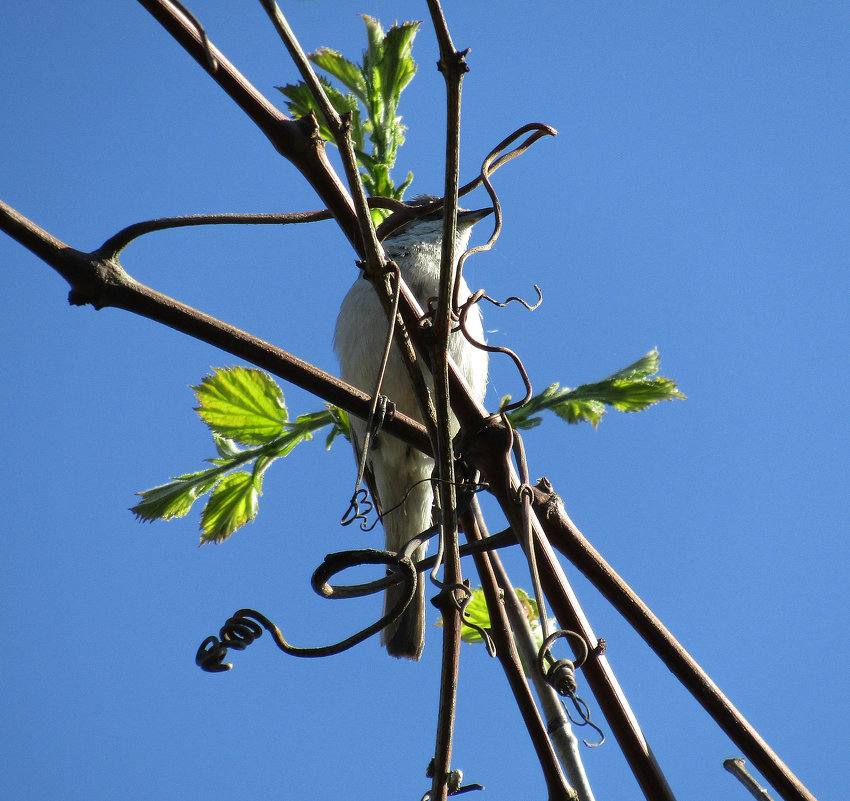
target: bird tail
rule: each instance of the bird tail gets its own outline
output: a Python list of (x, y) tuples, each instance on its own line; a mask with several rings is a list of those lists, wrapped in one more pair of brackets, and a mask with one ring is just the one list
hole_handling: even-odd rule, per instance
[[(391, 656), (416, 660), (420, 658), (424, 646), (425, 624), (425, 583), (423, 574), (419, 572), (416, 591), (411, 601), (400, 617), (388, 625), (381, 633), (381, 642)], [(385, 592), (384, 603), (384, 614), (388, 612), (398, 603), (405, 594), (405, 584), (401, 583), (390, 588)], [(424, 559), (426, 546), (422, 545), (413, 555), (413, 561)]]
[[(432, 463), (402, 443), (390, 442), (388, 438), (381, 446), (381, 457), (386, 460), (377, 476), (378, 487), (384, 507), (382, 522), (386, 536), (386, 549), (398, 552), (412, 539), (430, 527), (432, 518), (433, 492), (430, 480)], [(392, 656), (416, 660), (420, 658), (424, 645), (425, 613), (425, 574), (419, 573), (414, 597), (400, 617), (388, 625), (381, 633), (381, 642)], [(396, 606), (405, 594), (405, 583), (400, 583), (386, 590), (384, 600), (384, 615)], [(420, 561), (425, 555), (427, 544), (422, 544), (411, 556), (412, 561)], [(398, 447), (399, 453), (392, 453), (390, 449)]]

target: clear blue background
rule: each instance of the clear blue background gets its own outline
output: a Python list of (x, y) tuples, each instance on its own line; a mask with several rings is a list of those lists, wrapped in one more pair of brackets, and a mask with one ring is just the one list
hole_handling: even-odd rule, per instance
[[(845, 795), (848, 728), (847, 449), (849, 12), (846, 3), (509, 3), (468, 0), (446, 6), (457, 47), (472, 47), (464, 90), (463, 172), (469, 180), (492, 145), (526, 121), (546, 121), (561, 133), (503, 169), (495, 180), (506, 211), (505, 231), (494, 253), (470, 260), (466, 276), (494, 296), (546, 294), (540, 311), (485, 309), (490, 341), (519, 351), (537, 388), (597, 380), (658, 345), (664, 369), (690, 398), (636, 415), (608, 415), (597, 431), (552, 420), (526, 437), (531, 471), (551, 478), (577, 524), (674, 632), (815, 795), (825, 799)], [(201, 466), (212, 450), (188, 386), (232, 357), (124, 311), (69, 307), (65, 282), (12, 240), (0, 238), (5, 299), (0, 329), (5, 370), (0, 557), (5, 629), (0, 695), (4, 796), (11, 799), (364, 798), (419, 798), (429, 785), (423, 773), (433, 749), (439, 670), (439, 631), (433, 629), (421, 664), (392, 662), (371, 641), (332, 660), (302, 661), (281, 656), (264, 636), (223, 675), (204, 675), (192, 662), (197, 644), (242, 605), (261, 609), (299, 645), (330, 643), (375, 617), (376, 599), (331, 605), (311, 593), (308, 576), (328, 551), (379, 545), (381, 537), (338, 528), (355, 477), (348, 448), (308, 444), (268, 474), (258, 520), (222, 546), (198, 548), (197, 513), (178, 523), (142, 525), (127, 511), (135, 492)], [(0, 33), (0, 197), (75, 248), (91, 249), (132, 221), (177, 213), (316, 209), (315, 195), (199, 67), (136, 3), (29, 3), (5, 14)], [(330, 335), (339, 303), (354, 275), (353, 254), (331, 222), (308, 227), (192, 229), (149, 236), (127, 249), (122, 261), (135, 278), (335, 371)], [(597, 593), (567, 568), (675, 793), (681, 799), (746, 798), (720, 763), (738, 751)], [(498, 665), (478, 647), (464, 648), (454, 764), (493, 798), (540, 798), (545, 791), (534, 756)], [(297, 78), (258, 3), (192, 2), (212, 39), (257, 87), (277, 102), (274, 86)], [(434, 37), (425, 24), (414, 48), (421, 70), (402, 100), (409, 131), (398, 171), (415, 171), (414, 191), (440, 192), (444, 96)], [(358, 11), (391, 21), (427, 16), (423, 2), (288, 2), (284, 10), (306, 49), (329, 45), (357, 57), (365, 39)], [(583, 752), (598, 799), (640, 795), (611, 736), (604, 747)], [(521, 388), (508, 363), (495, 359), (488, 404)], [(293, 414), (319, 408), (305, 392), (285, 388)], [(520, 560), (507, 562), (517, 585), (529, 586)], [(595, 720), (608, 729), (587, 689)]]

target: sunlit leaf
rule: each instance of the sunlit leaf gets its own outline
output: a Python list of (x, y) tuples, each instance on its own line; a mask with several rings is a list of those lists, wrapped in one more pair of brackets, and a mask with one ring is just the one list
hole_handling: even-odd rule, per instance
[(472, 643), (484, 641), (479, 632), (469, 625), (470, 622), (483, 629), (490, 628), (490, 618), (483, 590), (478, 587), (473, 593), (473, 597), (465, 608), (464, 612), (461, 636), (464, 641)]
[(611, 379), (641, 379), (656, 374), (660, 367), (660, 355), (658, 350), (655, 348), (633, 363), (608, 377)]
[[(474, 590), (472, 598), (467, 605), (464, 612), (464, 619), (462, 624), (461, 637), (465, 642), (476, 643), (484, 641), (481, 634), (474, 628), (467, 623), (471, 623), (480, 628), (486, 630), (491, 626), (490, 616), (483, 590), (480, 586)], [(522, 589), (516, 588), (515, 593), (532, 628), (532, 632), (541, 644), (543, 638), (539, 636), (539, 624), (537, 606), (536, 602)], [(440, 626), (444, 625), (441, 617), (435, 625)]]
[(264, 444), (281, 435), (288, 417), (282, 391), (269, 375), (260, 370), (242, 367), (215, 369), (212, 375), (205, 377), (199, 386), (194, 387), (199, 404), (196, 410), (199, 415), (215, 434), (245, 445)]
[(593, 399), (581, 400), (572, 399), (562, 401), (551, 407), (557, 416), (571, 424), (583, 422), (589, 422), (595, 429), (606, 412), (604, 405), (601, 401)]
[(184, 516), (188, 513), (195, 501), (212, 487), (218, 479), (218, 475), (212, 469), (178, 477), (168, 483), (137, 493), (144, 500), (130, 509), (139, 520), (150, 521), (160, 519), (167, 520)]
[[(656, 348), (635, 362), (599, 382), (580, 385), (574, 389), (560, 388), (558, 384), (552, 384), (521, 407), (507, 413), (512, 425), (518, 429), (528, 429), (539, 425), (542, 420), (537, 413), (549, 409), (569, 423), (590, 422), (595, 428), (606, 412), (606, 406), (625, 412), (640, 411), (658, 402), (681, 399), (687, 397), (678, 390), (675, 381), (655, 374), (660, 367), (660, 356)], [(510, 400), (509, 395), (502, 400), (501, 408), (507, 406)]]
[(336, 51), (326, 47), (322, 47), (308, 56), (311, 61), (325, 71), (336, 78), (362, 102), (365, 102), (366, 92), (366, 86), (361, 69)]
[[(321, 137), (327, 141), (334, 142), (334, 136), (325, 119), (309, 87), (303, 82), (276, 87), (287, 97), (287, 108), (295, 118), (305, 117), (312, 113), (316, 119)], [(318, 76), (331, 105), (340, 116), (351, 113), (351, 136), (355, 152), (362, 151), (364, 139), (359, 107), (355, 96), (351, 94), (344, 94), (331, 85), (329, 81), (322, 76)]]
[(340, 408), (327, 404), (328, 411), (333, 420), (333, 427), (327, 436), (326, 441), (326, 447), (329, 451), (333, 443), (338, 436), (343, 436), (346, 440), (351, 441), (350, 421), (348, 412)]
[(416, 73), (416, 65), (412, 58), (412, 47), (420, 22), (416, 21), (411, 21), (399, 24), (395, 24), (387, 31), (382, 44), (382, 57), (380, 66), (383, 82), (385, 102), (390, 103), (395, 99), (397, 105), (397, 99)]
[[(342, 85), (347, 92), (338, 91), (323, 75), (319, 79), (328, 98), (339, 115), (351, 113), (351, 139), (359, 163), (363, 170), (361, 176), (368, 195), (402, 199), (412, 179), (411, 172), (400, 187), (395, 186), (389, 174), (396, 162), (398, 148), (404, 141), (405, 126), (397, 112), (401, 93), (416, 73), (416, 64), (412, 57), (412, 47), (420, 22), (407, 22), (393, 25), (386, 33), (377, 19), (363, 14), (368, 45), (363, 54), (363, 63), (358, 65), (331, 48), (323, 47), (308, 56), (316, 67), (323, 70)], [(334, 137), (311, 92), (304, 82), (277, 88), (286, 96), (288, 110), (296, 117), (315, 115), (321, 137), (335, 144)], [(390, 213), (382, 209), (372, 209), (371, 214), (374, 224), (378, 224)], [(372, 145), (372, 154), (366, 153), (365, 144), (367, 137)]]
[(220, 543), (242, 526), (255, 519), (257, 512), (259, 490), (251, 473), (237, 472), (227, 476), (216, 485), (201, 515), (202, 543), (211, 542)]

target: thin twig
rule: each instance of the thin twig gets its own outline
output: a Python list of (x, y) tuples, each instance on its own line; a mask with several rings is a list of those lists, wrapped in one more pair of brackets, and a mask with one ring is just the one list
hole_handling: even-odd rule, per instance
[[(109, 256), (116, 256), (134, 240), (144, 235), (159, 231), (182, 227), (229, 224), (240, 225), (279, 225), (298, 224), (322, 221), (333, 219), (333, 214), (327, 209), (302, 212), (276, 213), (216, 213), (172, 216), (137, 222), (126, 227), (112, 236), (99, 248), (99, 252)], [(377, 197), (368, 197), (367, 202), (369, 208), (385, 208), (393, 211), (410, 208), (402, 202), (391, 198)]]
[(116, 257), (134, 240), (149, 233), (183, 227), (230, 224), (235, 225), (281, 225), (307, 223), (332, 219), (332, 214), (326, 210), (304, 212), (284, 213), (221, 213), (185, 215), (152, 219), (131, 224), (106, 240), (97, 251), (104, 256), (110, 258)]
[(745, 766), (745, 760), (741, 758), (731, 758), (724, 760), (723, 765), (726, 770), (733, 774), (750, 793), (755, 798), (759, 801), (772, 801), (770, 794), (757, 781), (749, 772)]
[[(459, 195), (463, 196), (486, 183), (486, 178), (490, 176), (505, 164), (523, 153), (533, 144), (544, 136), (557, 136), (557, 130), (550, 126), (543, 123), (528, 123), (515, 131), (496, 146), (486, 160), (479, 176), (459, 189)], [(507, 153), (499, 156), (503, 150), (521, 136), (530, 132), (530, 134), (521, 144)], [(496, 156), (500, 157), (492, 161)]]

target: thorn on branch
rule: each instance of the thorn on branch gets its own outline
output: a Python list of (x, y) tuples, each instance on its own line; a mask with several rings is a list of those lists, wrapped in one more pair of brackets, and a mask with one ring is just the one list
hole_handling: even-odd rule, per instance
[(465, 60), (471, 49), (467, 48), (462, 51), (456, 51), (447, 59), (442, 57), (436, 62), (437, 70), (445, 75), (452, 73), (461, 75), (470, 71), (470, 67)]
[[(454, 796), (477, 790), (485, 790), (484, 786), (477, 783), (462, 785), (463, 779), (463, 773), (459, 768), (446, 773), (447, 795)], [(434, 774), (434, 770), (435, 760), (432, 758), (426, 770), (426, 778), (433, 778)], [(422, 797), (421, 801), (428, 801), (431, 797), (431, 792), (427, 791)]]

